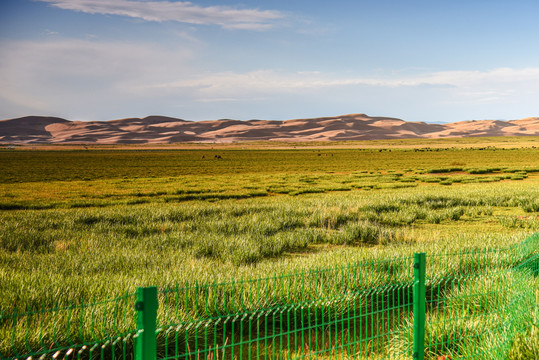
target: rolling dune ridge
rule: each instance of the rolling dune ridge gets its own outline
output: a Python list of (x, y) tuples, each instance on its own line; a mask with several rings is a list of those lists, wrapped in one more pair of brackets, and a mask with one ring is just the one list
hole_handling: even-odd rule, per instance
[(161, 116), (150, 116), (143, 118), (130, 118), (106, 121), (73, 121), (53, 117), (31, 116), (0, 121), (0, 142), (10, 144), (130, 144), (199, 142), (200, 143), (252, 141), (268, 140), (273, 141), (319, 141), (430, 138), (497, 136), (539, 136), (539, 117), (508, 121), (492, 120), (476, 120), (442, 124), (433, 124), (421, 122), (407, 122), (400, 119), (383, 117), (373, 117), (363, 114), (350, 114), (341, 116), (279, 121), (263, 120), (252, 120), (244, 121), (227, 119), (207, 121), (191, 121)]

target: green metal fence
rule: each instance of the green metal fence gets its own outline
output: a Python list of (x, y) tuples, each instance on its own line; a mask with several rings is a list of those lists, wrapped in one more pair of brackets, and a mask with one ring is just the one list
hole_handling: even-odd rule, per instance
[(215, 284), (195, 284), (173, 289), (143, 288), (115, 299), (81, 305), (2, 314), (0, 320), (0, 354), (2, 359), (50, 358), (89, 359), (281, 359), (506, 359), (525, 336), (536, 336), (539, 316), (539, 232), (517, 245), (501, 249), (485, 249), (447, 254), (419, 255), (359, 263), (280, 276)]

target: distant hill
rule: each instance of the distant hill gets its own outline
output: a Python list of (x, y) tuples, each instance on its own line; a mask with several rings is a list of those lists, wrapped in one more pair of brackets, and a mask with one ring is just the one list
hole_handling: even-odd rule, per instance
[(0, 121), (0, 142), (11, 144), (41, 144), (45, 143), (64, 144), (114, 144), (208, 142), (231, 142), (261, 140), (286, 141), (319, 141), (430, 138), (496, 136), (539, 136), (539, 118), (535, 117), (510, 121), (488, 120), (467, 121), (444, 124), (432, 124), (421, 122), (407, 122), (397, 118), (373, 117), (363, 114), (350, 114), (341, 116), (279, 121), (271, 120), (251, 120), (245, 121), (226, 119), (207, 121), (191, 121), (161, 116), (150, 116), (143, 118), (130, 118), (106, 121), (73, 121), (53, 117), (31, 116)]

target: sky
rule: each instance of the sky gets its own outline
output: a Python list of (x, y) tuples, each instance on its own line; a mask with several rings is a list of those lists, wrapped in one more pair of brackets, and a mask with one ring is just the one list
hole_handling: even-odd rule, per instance
[(203, 0), (199, 1), (135, 0), (1, 0), (0, 5), (0, 120), (30, 115), (57, 116), (73, 120), (104, 120), (161, 115), (191, 120), (211, 120), (224, 118), (281, 120), (360, 113), (434, 123), (489, 119), (511, 120), (539, 115), (539, 1), (533, 0), (349, 0)]

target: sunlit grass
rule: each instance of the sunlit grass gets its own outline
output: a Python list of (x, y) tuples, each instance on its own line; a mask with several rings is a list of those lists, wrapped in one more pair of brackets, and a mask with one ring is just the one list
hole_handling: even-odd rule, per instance
[(77, 301), (93, 296), (108, 297), (124, 291), (132, 291), (138, 286), (155, 284), (165, 287), (180, 285), (190, 279), (205, 281), (220, 281), (233, 274), (238, 277), (255, 277), (270, 273), (282, 273), (312, 266), (330, 265), (368, 258), (410, 254), (418, 250), (436, 251), (469, 247), (504, 246), (522, 239), (538, 229), (537, 214), (525, 212), (523, 208), (528, 201), (539, 196), (537, 181), (527, 182), (507, 182), (483, 185), (471, 184), (448, 187), (440, 196), (439, 185), (423, 186), (409, 189), (363, 190), (294, 196), (284, 195), (238, 200), (168, 202), (65, 209), (2, 211), (0, 219), (0, 257), (2, 264), (3, 293), (0, 301), (4, 308), (26, 303), (37, 306), (43, 303)]
[[(336, 149), (270, 150), (221, 150), (223, 161), (211, 158), (211, 150), (139, 152), (132, 151), (0, 153), (0, 308), (5, 312), (56, 307), (116, 297), (142, 286), (156, 285), (161, 289), (181, 287), (194, 282), (204, 284), (241, 279), (257, 278), (411, 255), (415, 252), (440, 253), (503, 247), (520, 242), (539, 228), (539, 158), (537, 149), (459, 149), (419, 151), (394, 149)], [(521, 353), (536, 351), (536, 344), (521, 345)]]

